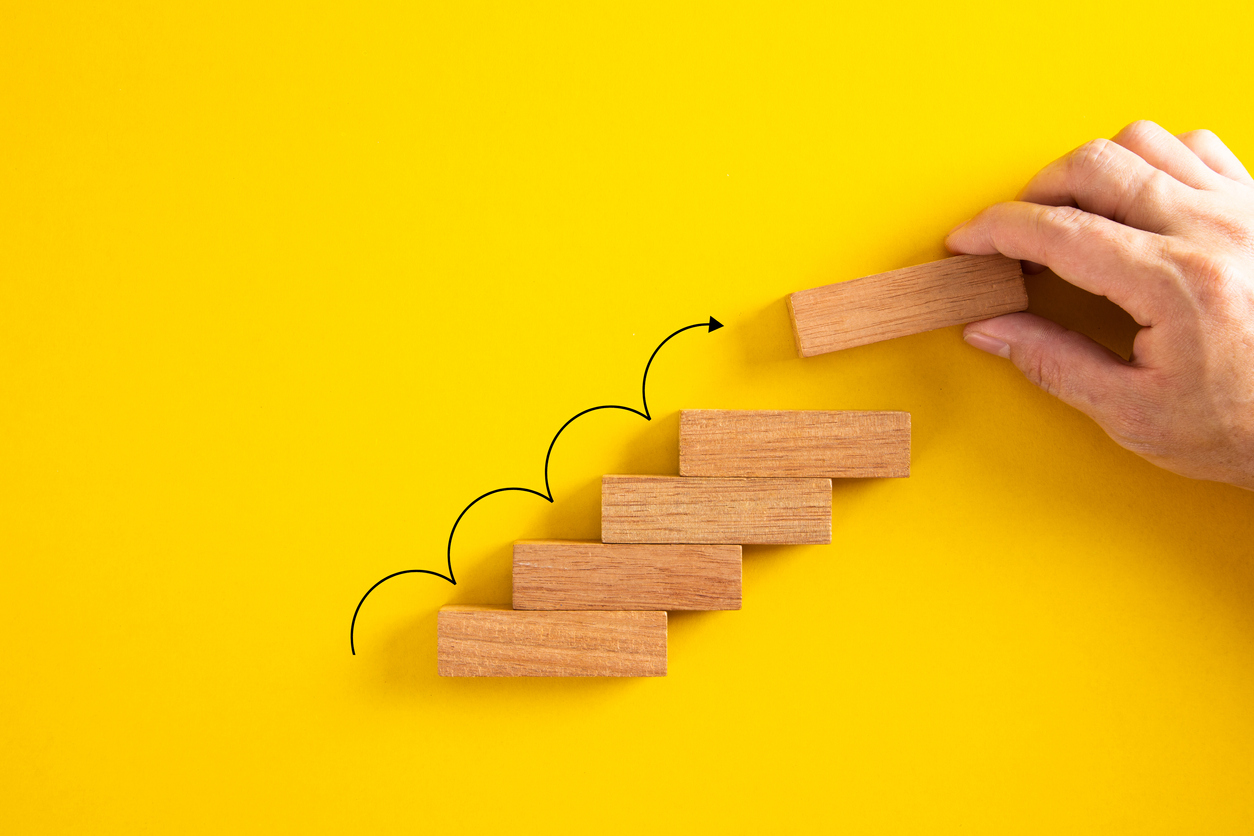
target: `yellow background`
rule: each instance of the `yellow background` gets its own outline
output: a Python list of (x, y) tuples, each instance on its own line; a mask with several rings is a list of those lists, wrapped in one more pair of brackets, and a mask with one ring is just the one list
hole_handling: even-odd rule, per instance
[[(1111, 3), (839, 4), (235, 3), (8, 3), (0, 33), (0, 829), (8, 833), (436, 832), (1238, 832), (1254, 818), (1254, 494), (1158, 472), (949, 329), (804, 361), (794, 358), (782, 297), (791, 291), (938, 258), (944, 232), (989, 202), (1009, 198), (1046, 161), (1140, 117), (1178, 131), (1208, 126), (1254, 160), (1248, 4)], [(914, 414), (913, 477), (837, 484), (831, 547), (745, 549), (743, 611), (672, 617), (669, 677), (655, 680), (441, 680), (435, 676), (435, 611), (444, 603), (507, 602), (513, 538), (597, 536), (600, 473), (676, 471), (677, 410), (688, 407), (903, 409)], [(636, 406), (643, 361), (665, 334), (713, 314), (728, 327), (681, 335), (660, 354), (649, 380), (655, 421), (603, 412), (571, 425), (553, 455), (554, 506), (522, 494), (493, 497), (465, 517), (454, 549), (458, 586), (415, 574), (389, 581), (365, 603), (350, 657), (348, 621), (364, 589), (391, 570), (444, 567), (444, 543), (456, 514), (478, 493), (504, 485), (542, 486), (543, 449), (564, 419), (598, 402)], [(1033, 306), (1126, 351), (1129, 321), (1047, 275), (1030, 281)]]

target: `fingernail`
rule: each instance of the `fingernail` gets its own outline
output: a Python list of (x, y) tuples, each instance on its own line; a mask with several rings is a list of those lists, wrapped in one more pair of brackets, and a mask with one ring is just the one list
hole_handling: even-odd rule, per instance
[(951, 236), (960, 229), (965, 226), (969, 223), (969, 219), (963, 221), (956, 225), (946, 234), (946, 238)]
[(964, 340), (969, 344), (983, 351), (1009, 359), (1010, 355), (1010, 346), (1005, 342), (980, 332), (972, 331), (964, 334)]

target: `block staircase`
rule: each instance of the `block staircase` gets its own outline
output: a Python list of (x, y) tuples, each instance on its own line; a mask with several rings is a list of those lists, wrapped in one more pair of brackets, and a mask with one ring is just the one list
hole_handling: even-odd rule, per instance
[[(549, 541), (516, 543), (513, 561), (513, 607), (445, 607), (438, 616), (439, 674), (450, 676), (660, 676), (666, 673), (666, 612), (674, 610), (739, 609), (741, 597), (741, 544), (825, 544), (831, 542), (831, 479), (909, 476), (910, 416), (905, 412), (695, 410), (681, 412), (679, 476), (604, 476), (602, 484), (602, 542), (596, 543)], [(809, 357), (1027, 309), (1028, 299), (1020, 262), (1000, 255), (963, 255), (794, 293), (786, 298), (798, 355)]]
[(832, 478), (908, 477), (910, 461), (910, 414), (903, 412), (682, 410), (678, 476), (606, 475), (602, 480), (602, 541), (520, 541), (514, 544), (512, 607), (447, 606), (438, 615), (438, 668), (441, 676), (665, 676), (667, 669), (667, 611), (737, 610), (741, 608), (741, 545), (831, 543)]

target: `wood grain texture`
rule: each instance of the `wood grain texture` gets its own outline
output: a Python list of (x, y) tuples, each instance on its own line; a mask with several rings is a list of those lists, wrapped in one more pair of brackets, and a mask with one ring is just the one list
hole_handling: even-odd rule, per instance
[(911, 434), (910, 413), (890, 411), (773, 411), (687, 410), (681, 411), (679, 469), (682, 476), (803, 477), (905, 477), (909, 475)]
[(580, 676), (665, 676), (667, 668), (667, 614), (663, 612), (610, 612), (520, 611), (490, 606), (449, 606), (441, 609), (438, 616), (438, 671), (440, 676), (542, 676), (557, 677)]
[(831, 479), (821, 478), (723, 478), (609, 475), (602, 479), (602, 541), (609, 543), (793, 544), (825, 544), (831, 542)]
[(737, 610), (741, 607), (741, 546), (735, 545), (607, 544), (589, 541), (549, 541), (516, 541), (513, 551), (513, 607), (522, 610)]
[(998, 255), (980, 256), (965, 255), (794, 293), (787, 300), (799, 356), (807, 357), (1027, 309), (1028, 299), (1019, 261)]

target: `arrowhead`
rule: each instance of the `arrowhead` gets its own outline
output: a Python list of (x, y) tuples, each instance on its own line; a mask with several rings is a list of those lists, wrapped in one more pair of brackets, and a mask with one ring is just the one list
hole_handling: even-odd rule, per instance
[(708, 331), (712, 332), (719, 329), (724, 327), (724, 325), (712, 316), (711, 316), (708, 323)]

